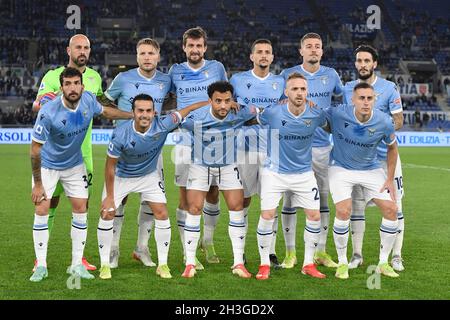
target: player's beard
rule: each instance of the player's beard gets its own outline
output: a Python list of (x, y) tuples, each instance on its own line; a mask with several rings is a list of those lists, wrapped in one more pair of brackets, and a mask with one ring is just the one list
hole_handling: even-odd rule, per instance
[(359, 70), (358, 72), (358, 77), (359, 79), (364, 81), (372, 77), (373, 73), (374, 73), (374, 69), (372, 69), (374, 68), (370, 69), (368, 73), (365, 75), (361, 74)]
[(76, 104), (81, 98), (81, 94), (77, 94), (76, 98), (73, 98), (71, 97), (72, 93), (77, 93), (75, 92), (71, 92), (70, 94), (66, 95), (64, 94), (65, 99), (68, 101), (72, 104)]
[(196, 57), (195, 59), (197, 60), (191, 59), (192, 55), (188, 56), (187, 59), (189, 63), (195, 65), (201, 63), (201, 60), (202, 62), (204, 56), (200, 54), (195, 56)]
[[(73, 63), (77, 66), (80, 67), (84, 67), (88, 63), (88, 59), (85, 55), (82, 55), (78, 56), (78, 57), (74, 59), (72, 58)], [(84, 61), (80, 61), (80, 57), (81, 58), (84, 57)]]
[(309, 64), (314, 65), (318, 63), (320, 63), (320, 59), (316, 57), (314, 58), (310, 58), (308, 61)]

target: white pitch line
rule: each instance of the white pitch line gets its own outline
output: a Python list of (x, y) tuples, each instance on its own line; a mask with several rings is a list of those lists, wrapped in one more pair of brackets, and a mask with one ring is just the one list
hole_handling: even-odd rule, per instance
[(402, 163), (402, 167), (407, 168), (412, 168), (427, 169), (438, 170), (450, 172), (450, 168), (437, 167), (431, 166), (419, 165), (407, 163)]

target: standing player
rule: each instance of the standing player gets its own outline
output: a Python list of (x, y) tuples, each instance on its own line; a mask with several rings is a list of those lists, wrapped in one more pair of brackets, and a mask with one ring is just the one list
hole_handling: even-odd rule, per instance
[[(401, 98), (396, 86), (393, 82), (384, 79), (375, 75), (374, 70), (377, 66), (378, 58), (378, 53), (374, 48), (368, 45), (361, 45), (355, 51), (355, 66), (358, 72), (358, 80), (352, 81), (347, 83), (344, 88), (344, 101), (350, 102), (352, 95), (352, 91), (356, 84), (364, 82), (372, 85), (375, 91), (375, 108), (391, 116), (395, 124), (395, 130), (399, 130), (403, 125), (403, 112)], [(350, 269), (356, 268), (363, 263), (362, 248), (365, 229), (365, 210), (366, 204), (360, 187), (355, 187), (353, 195), (351, 222), (353, 254), (349, 266)], [(397, 215), (399, 223), (397, 236), (394, 245), (392, 255), (392, 267), (397, 271), (404, 271), (401, 255), (401, 250), (403, 242), (404, 220), (402, 211), (403, 181), (401, 163), (400, 158), (397, 158), (397, 165), (395, 169), (394, 184), (396, 188), (396, 202), (398, 210)], [(377, 149), (377, 156), (380, 161), (382, 166), (387, 173), (387, 146), (382, 142)]]
[(152, 97), (146, 94), (137, 94), (133, 99), (131, 104), (134, 120), (125, 123), (114, 130), (109, 146), (105, 169), (105, 185), (103, 196), (102, 209), (97, 231), (101, 261), (100, 279), (111, 279), (110, 260), (110, 252), (113, 239), (113, 226), (116, 208), (121, 205), (123, 199), (131, 193), (136, 192), (140, 193), (142, 201), (150, 207), (155, 217), (155, 237), (158, 255), (158, 267), (155, 273), (163, 278), (172, 278), (170, 270), (167, 264), (167, 258), (170, 245), (171, 229), (167, 210), (164, 183), (157, 164), (168, 133), (178, 126), (184, 116), (199, 106), (193, 106), (186, 108), (162, 118), (156, 115), (155, 105)]
[(313, 137), (316, 128), (326, 125), (325, 113), (320, 109), (311, 106), (314, 105), (307, 100), (307, 79), (299, 73), (292, 73), (287, 77), (285, 94), (288, 98), (288, 103), (281, 105), (273, 105), (264, 109), (263, 113), (258, 116), (258, 121), (263, 125), (268, 125), (271, 131), (271, 137), (276, 138), (270, 140), (268, 156), (261, 174), (261, 214), (258, 225), (257, 234), (258, 245), (261, 262), (256, 278), (260, 280), (268, 280), (270, 273), (269, 250), (273, 231), (272, 226), (278, 204), (283, 194), (288, 194), (293, 208), (303, 207), (306, 217), (306, 224), (304, 232), (305, 250), (302, 273), (317, 278), (325, 278), (325, 275), (318, 271), (313, 261), (314, 255), (319, 238), (320, 228), (320, 205), (319, 192), (311, 165)]
[[(176, 94), (177, 104), (177, 110), (197, 102), (208, 100), (207, 88), (211, 83), (222, 80), (227, 80), (225, 69), (221, 62), (213, 60), (205, 60), (204, 55), (207, 49), (207, 36), (205, 31), (199, 27), (188, 29), (183, 35), (183, 49), (187, 58), (186, 62), (179, 64), (174, 64), (168, 72), (172, 80), (172, 90)], [(184, 227), (188, 208), (186, 196), (186, 186), (189, 169), (191, 150), (191, 137), (189, 133), (184, 132), (179, 143), (175, 147), (176, 158), (175, 169), (175, 183), (179, 188), (180, 195), (178, 208), (176, 210), (177, 222), (184, 253), (185, 253), (184, 242)], [(219, 260), (215, 252), (213, 241), (213, 234), (220, 213), (218, 188), (215, 186), (207, 193), (205, 204), (203, 208), (204, 216), (204, 233), (202, 242), (202, 246), (206, 254), (206, 260), (210, 263), (218, 263)], [(204, 268), (201, 264), (197, 259), (196, 264), (197, 271)]]
[[(169, 76), (161, 72), (156, 69), (160, 58), (160, 47), (158, 42), (150, 38), (146, 38), (139, 40), (136, 46), (138, 67), (118, 74), (105, 93), (106, 103), (112, 102), (117, 100), (119, 109), (126, 111), (131, 111), (133, 98), (139, 94), (144, 93), (150, 95), (153, 99), (154, 109), (157, 114), (161, 113), (163, 103), (165, 98), (171, 87), (171, 80)], [(146, 266), (152, 267), (156, 265), (152, 260), (148, 246), (151, 232), (154, 222), (154, 217), (150, 208), (145, 202), (141, 202), (138, 220), (138, 237), (136, 247), (133, 253), (133, 257), (141, 262)], [(119, 244), (124, 215), (124, 207), (127, 197), (125, 197), (123, 203), (117, 207), (116, 214), (114, 221), (114, 235), (111, 248), (111, 257), (110, 268), (117, 268), (120, 253), (119, 248)], [(162, 155), (158, 161), (158, 170), (161, 180), (164, 181)]]
[[(322, 41), (320, 35), (316, 33), (308, 33), (301, 38), (299, 52), (303, 59), (303, 64), (285, 70), (281, 73), (286, 79), (292, 72), (297, 72), (305, 76), (308, 82), (308, 99), (314, 103), (320, 108), (327, 108), (331, 105), (331, 101), (333, 94), (337, 96), (342, 95), (342, 83), (336, 71), (332, 68), (320, 65), (320, 62), (323, 54)], [(328, 176), (328, 165), (331, 148), (329, 134), (319, 127), (314, 134), (312, 153), (312, 167), (318, 184), (320, 197), (321, 230), (317, 249), (314, 259), (317, 264), (335, 268), (337, 265), (326, 252), (326, 245), (330, 213), (328, 205), (328, 195), (329, 191)], [(286, 245), (286, 257), (283, 262), (282, 266), (286, 268), (292, 268), (296, 264), (295, 241), (295, 234), (297, 217), (295, 209), (291, 206), (287, 197), (285, 197), (282, 212), (282, 222)]]
[[(82, 73), (85, 90), (90, 92), (99, 97), (103, 95), (101, 86), (102, 82), (100, 75), (94, 70), (86, 66), (88, 62), (91, 49), (89, 39), (80, 33), (70, 38), (67, 53), (69, 57), (68, 67), (76, 68)], [(38, 92), (36, 100), (33, 105), (33, 111), (39, 111), (44, 104), (50, 100), (54, 99), (60, 90), (60, 83), (59, 78), (65, 67), (62, 66), (56, 69), (48, 71), (42, 79)], [(83, 160), (85, 164), (87, 173), (86, 179), (89, 186), (89, 197), (92, 193), (93, 171), (92, 144), (92, 139), (91, 135), (92, 129), (92, 124), (91, 122), (85, 140), (81, 146), (82, 150)], [(59, 182), (52, 196), (49, 212), (48, 227), (49, 235), (53, 227), (53, 223), (60, 196), (64, 190)], [(91, 264), (83, 257), (83, 263), (88, 270), (96, 270), (95, 266)]]
[(236, 163), (237, 158), (236, 141), (237, 130), (247, 121), (256, 116), (256, 107), (242, 106), (237, 113), (230, 112), (233, 102), (233, 86), (225, 81), (218, 81), (208, 86), (209, 105), (189, 116), (183, 126), (194, 134), (194, 141), (192, 153), (192, 163), (189, 168), (187, 183), (187, 197), (189, 208), (185, 222), (184, 236), (186, 255), (186, 267), (182, 276), (188, 278), (194, 277), (196, 273), (195, 263), (196, 251), (200, 235), (200, 220), (205, 198), (213, 182), (217, 184), (223, 194), (229, 210), (230, 220), (228, 230), (232, 245), (234, 260), (231, 272), (243, 278), (250, 278), (251, 274), (245, 268), (243, 258), (246, 235), (243, 208), (243, 196), (242, 183)]
[(95, 278), (86, 269), (82, 262), (87, 233), (87, 214), (88, 184), (86, 177), (86, 168), (82, 158), (81, 145), (90, 127), (94, 115), (101, 114), (109, 119), (119, 118), (126, 119), (132, 117), (131, 113), (124, 112), (110, 107), (102, 107), (97, 101), (93, 94), (84, 90), (82, 75), (78, 69), (67, 67), (60, 75), (60, 88), (62, 96), (50, 102), (39, 111), (34, 128), (30, 154), (31, 158), (33, 178), (32, 199), (35, 205), (35, 213), (33, 229), (33, 239), (37, 262), (36, 269), (30, 279), (33, 283), (40, 281), (48, 276), (46, 259), (49, 235), (48, 224), (50, 201), (47, 197), (53, 194), (59, 180), (72, 205), (72, 226), (71, 230), (72, 246), (72, 262), (68, 272), (85, 279)]
[[(262, 108), (273, 104), (277, 104), (283, 94), (284, 86), (284, 77), (270, 73), (270, 67), (274, 58), (271, 41), (267, 39), (258, 39), (252, 44), (250, 58), (253, 63), (253, 69), (243, 72), (236, 73), (231, 77), (230, 82), (233, 85), (235, 98), (242, 104), (252, 105)], [(244, 190), (244, 213), (246, 228), (248, 231), (248, 212), (251, 201), (251, 197), (259, 192), (259, 168), (263, 164), (266, 153), (266, 142), (261, 125), (243, 126), (243, 128), (248, 134), (248, 139), (245, 143), (245, 163), (239, 164), (239, 171), (242, 178)], [(277, 214), (274, 219), (273, 232), (273, 237), (270, 249), (270, 260), (272, 265), (276, 267), (280, 266), (275, 251), (276, 237), (278, 226)]]
[[(333, 228), (333, 234), (339, 261), (339, 265), (336, 271), (336, 278), (347, 279), (348, 275), (347, 245), (349, 236), (350, 216), (352, 209), (352, 188), (357, 185), (361, 186), (365, 203), (371, 201), (379, 207), (383, 217), (380, 228), (380, 249), (379, 262), (375, 272), (391, 277), (399, 277), (388, 263), (389, 255), (393, 247), (398, 228), (397, 209), (395, 202), (395, 190), (393, 182), (398, 153), (393, 121), (390, 116), (374, 107), (375, 99), (375, 91), (370, 84), (361, 82), (354, 86), (352, 98), (352, 104), (346, 104), (336, 107), (327, 109), (327, 119), (330, 126), (334, 144), (331, 156), (329, 172), (331, 194), (336, 207), (336, 215)], [(387, 146), (387, 175), (382, 168), (377, 158), (377, 148), (383, 140)]]

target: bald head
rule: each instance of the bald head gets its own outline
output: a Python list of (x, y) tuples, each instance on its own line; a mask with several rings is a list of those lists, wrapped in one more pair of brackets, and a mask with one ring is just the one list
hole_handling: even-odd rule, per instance
[(84, 69), (89, 59), (90, 51), (90, 42), (86, 35), (78, 34), (71, 37), (69, 41), (69, 45), (67, 48), (67, 53), (69, 56), (69, 66), (73, 67), (78, 68)]

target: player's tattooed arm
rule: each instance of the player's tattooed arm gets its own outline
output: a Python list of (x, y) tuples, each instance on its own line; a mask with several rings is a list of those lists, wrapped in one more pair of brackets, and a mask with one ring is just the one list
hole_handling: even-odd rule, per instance
[(118, 107), (113, 101), (109, 100), (109, 98), (103, 93), (101, 96), (97, 96), (97, 100), (102, 106), (114, 108), (118, 109)]
[(403, 126), (404, 119), (403, 114), (403, 112), (397, 112), (399, 113), (392, 114), (392, 116), (394, 123), (394, 128), (396, 131), (402, 128)]
[(33, 203), (38, 204), (43, 200), (46, 199), (46, 196), (41, 177), (41, 152), (42, 144), (32, 141), (30, 152), (33, 180), (34, 178), (34, 185), (32, 191), (32, 199)]

